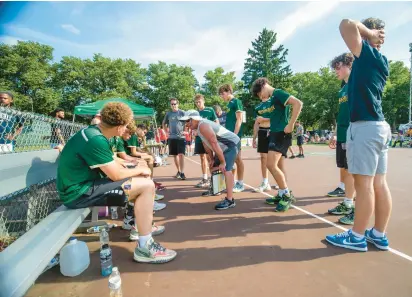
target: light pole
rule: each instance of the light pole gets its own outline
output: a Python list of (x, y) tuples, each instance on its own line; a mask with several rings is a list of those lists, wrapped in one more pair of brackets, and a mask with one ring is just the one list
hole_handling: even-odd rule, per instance
[(410, 73), (410, 90), (409, 107), (409, 123), (411, 123), (411, 119), (412, 105), (412, 43), (410, 43), (409, 46), (409, 51), (411, 55), (410, 62), (411, 60)]

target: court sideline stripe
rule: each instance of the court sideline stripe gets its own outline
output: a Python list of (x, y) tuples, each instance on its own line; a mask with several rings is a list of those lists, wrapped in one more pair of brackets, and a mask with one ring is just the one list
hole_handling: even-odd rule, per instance
[[(306, 210), (292, 204), (291, 207), (299, 211), (319, 220), (325, 223), (344, 231), (348, 231), (349, 230), (345, 228), (321, 217)], [(412, 262), (412, 257), (404, 253), (389, 247), (389, 251), (394, 254), (407, 260), (411, 262)], [(187, 157), (184, 158), (188, 160), (199, 165), (201, 165), (200, 163), (191, 159)], [(254, 189), (255, 188), (245, 183), (243, 184), (250, 189)], [(260, 194), (262, 194), (266, 195), (267, 197), (271, 197), (273, 196), (269, 194), (264, 192)]]

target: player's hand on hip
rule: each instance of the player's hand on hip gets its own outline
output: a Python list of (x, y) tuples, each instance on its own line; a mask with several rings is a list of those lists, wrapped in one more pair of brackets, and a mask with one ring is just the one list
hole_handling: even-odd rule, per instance
[(284, 128), (284, 132), (287, 134), (290, 134), (293, 130), (293, 126), (289, 125), (288, 125)]

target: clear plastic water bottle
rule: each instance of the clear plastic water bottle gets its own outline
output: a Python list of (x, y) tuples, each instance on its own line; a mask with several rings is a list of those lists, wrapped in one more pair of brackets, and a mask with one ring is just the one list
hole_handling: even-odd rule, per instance
[(111, 219), (113, 220), (117, 220), (118, 218), (118, 211), (117, 207), (111, 207)]
[(110, 297), (122, 297), (121, 280), (120, 273), (117, 267), (113, 267), (112, 272), (109, 278), (109, 285), (110, 293)]
[(112, 253), (111, 249), (108, 244), (104, 244), (101, 248), (100, 252), (101, 272), (102, 276), (107, 276), (111, 274), (112, 272), (113, 267), (112, 258)]
[(90, 263), (90, 257), (89, 250), (85, 242), (79, 241), (74, 237), (71, 237), (68, 243), (61, 249), (60, 254), (60, 269), (61, 273), (65, 276), (73, 277), (81, 274), (85, 270), (87, 269)]
[(106, 229), (107, 228), (103, 228), (100, 233), (100, 245), (101, 247), (106, 244), (109, 245), (109, 235)]

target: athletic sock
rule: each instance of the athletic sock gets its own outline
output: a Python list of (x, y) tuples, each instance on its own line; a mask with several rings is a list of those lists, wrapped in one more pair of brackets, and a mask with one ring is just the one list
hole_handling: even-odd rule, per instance
[(352, 207), (354, 206), (353, 201), (353, 199), (348, 199), (350, 198), (345, 197), (343, 203), (344, 201), (344, 204), (348, 207)]
[(278, 191), (280, 196), (282, 196), (286, 194), (286, 195), (289, 194), (289, 189), (287, 188), (283, 189), (279, 189), (279, 191)]
[(375, 237), (379, 237), (380, 238), (384, 237), (385, 234), (378, 231), (374, 228), (373, 227), (372, 232)]
[(356, 237), (356, 239), (360, 240), (364, 239), (365, 236), (357, 233), (352, 230), (352, 234)]
[(208, 179), (208, 175), (207, 174), (203, 174), (203, 179), (206, 180)]
[(238, 184), (242, 186), (243, 186), (243, 180), (238, 180)]
[(341, 181), (338, 187), (342, 189), (343, 190), (345, 190), (345, 184), (342, 182)]
[(139, 247), (145, 247), (148, 240), (150, 240), (152, 236), (151, 233), (150, 234), (143, 236), (139, 236)]
[(268, 183), (268, 178), (264, 178), (263, 181), (263, 182), (266, 186)]

